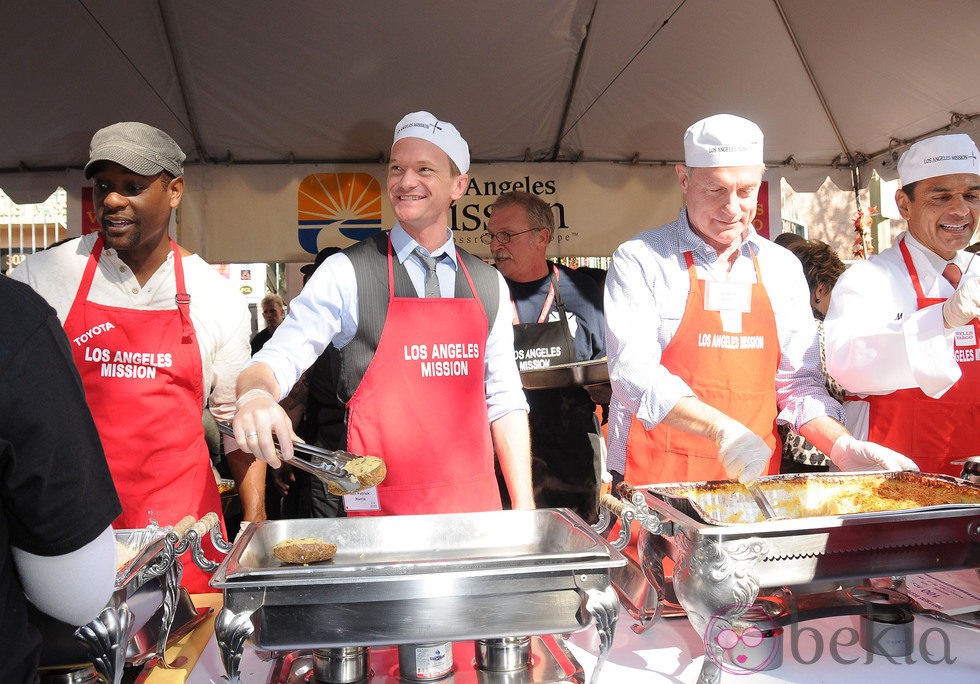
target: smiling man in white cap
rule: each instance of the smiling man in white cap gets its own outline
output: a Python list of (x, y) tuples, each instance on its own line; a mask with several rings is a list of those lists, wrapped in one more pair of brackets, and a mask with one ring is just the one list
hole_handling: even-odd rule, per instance
[[(30, 256), (11, 275), (31, 285), (55, 308), (67, 334), (124, 512), (113, 524), (118, 528), (143, 528), (152, 520), (172, 526), (189, 514), (199, 518), (209, 512), (221, 513), (222, 507), (202, 426), (202, 412), (206, 406), (218, 420), (231, 420), (235, 410), (234, 380), (249, 358), (249, 318), (246, 300), (204, 260), (179, 246), (169, 235), (171, 214), (181, 201), (185, 187), (183, 173), (184, 153), (168, 134), (141, 122), (118, 122), (94, 133), (84, 175), (93, 181), (93, 203), (100, 230)], [(226, 457), (235, 474), (247, 520), (264, 520), (264, 465), (236, 449), (229, 439)], [(183, 582), (193, 592), (210, 591), (207, 575), (185, 556)]]
[(787, 421), (844, 469), (912, 466), (906, 459), (882, 447), (852, 440), (842, 425), (841, 405), (826, 392), (807, 286), (799, 261), (788, 251), (758, 236), (752, 226), (764, 169), (762, 132), (754, 122), (724, 113), (694, 123), (684, 136), (685, 162), (675, 168), (686, 203), (675, 222), (642, 233), (617, 248), (605, 284), (606, 339), (613, 396), (609, 433), (609, 470), (635, 484), (732, 478), (746, 483), (777, 469), (780, 459), (776, 420)]
[(288, 419), (277, 403), (330, 342), (340, 351), (336, 396), (346, 410), (341, 423), (319, 434), (334, 433), (336, 441), (319, 445), (383, 458), (387, 465), (387, 478), (378, 486), (343, 499), (347, 515), (434, 513), (494, 510), (502, 506), (494, 469), (495, 453), (514, 508), (533, 508), (527, 408), (514, 358), (507, 288), (498, 272), (454, 245), (447, 219), (451, 204), (466, 192), (470, 149), (454, 126), (426, 112), (413, 112), (395, 126), (387, 177), (388, 199), (397, 220), (395, 226), (324, 260), (291, 306), (287, 318), (240, 377), (235, 433), (240, 446), (277, 467), (279, 463), (272, 437), (278, 438), (284, 459), (291, 459), (293, 434)]
[(901, 157), (898, 165), (901, 187), (896, 193), (896, 203), (908, 226), (895, 245), (868, 260), (854, 265), (836, 283), (825, 324), (828, 372), (855, 396), (845, 402), (848, 425), (853, 432), (906, 453), (925, 471), (960, 475), (960, 459), (980, 453), (980, 432), (975, 421), (980, 409), (980, 260), (964, 249), (971, 241), (980, 219), (980, 154), (974, 141), (964, 133), (931, 137), (913, 144)]

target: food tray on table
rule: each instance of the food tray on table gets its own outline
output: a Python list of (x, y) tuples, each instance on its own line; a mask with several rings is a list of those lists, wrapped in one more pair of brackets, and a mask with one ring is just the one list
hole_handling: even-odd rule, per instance
[[(980, 487), (952, 477), (903, 471), (899, 472), (850, 473), (833, 473), (813, 475), (784, 475), (760, 478), (757, 482), (773, 506), (777, 515), (794, 520), (827, 516), (866, 516), (871, 514), (964, 506), (980, 508)], [(762, 522), (766, 520), (751, 494), (742, 484), (728, 481), (650, 485), (648, 491), (699, 522), (712, 525), (733, 525)]]
[[(251, 524), (239, 538), (213, 577), (212, 586), (224, 590), (226, 611), (251, 614), (253, 642), (262, 649), (274, 649), (407, 643), (577, 631), (592, 623), (589, 613), (581, 609), (586, 592), (610, 588), (609, 568), (624, 564), (625, 559), (576, 515), (564, 509), (268, 521)], [(306, 565), (286, 565), (272, 554), (274, 545), (292, 538), (314, 538), (338, 546), (332, 560)]]
[[(774, 587), (805, 583), (821, 579), (861, 578), (980, 566), (980, 487), (952, 477), (911, 472), (874, 472), (769, 476), (757, 480), (782, 518), (765, 520), (748, 491), (736, 483), (716, 482), (653, 484), (633, 488), (642, 493), (655, 529), (665, 553), (675, 560), (704, 544), (717, 544), (733, 553), (754, 544), (762, 550), (755, 572), (761, 586)], [(865, 510), (849, 513), (832, 513), (849, 499), (870, 502), (887, 498), (875, 492), (900, 493), (933, 504), (893, 510)], [(821, 508), (814, 500), (829, 496), (830, 503)]]
[(607, 360), (603, 358), (595, 360), (548, 366), (543, 368), (526, 370), (520, 373), (523, 389), (551, 389), (609, 383)]

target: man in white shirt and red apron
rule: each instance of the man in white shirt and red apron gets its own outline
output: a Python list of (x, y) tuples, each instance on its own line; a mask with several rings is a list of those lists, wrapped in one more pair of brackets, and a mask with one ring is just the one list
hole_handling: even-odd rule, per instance
[(790, 423), (843, 469), (912, 468), (910, 461), (886, 448), (853, 439), (842, 425), (841, 405), (827, 394), (820, 365), (816, 329), (808, 306), (809, 292), (799, 264), (791, 254), (757, 235), (752, 226), (764, 169), (762, 132), (755, 123), (723, 113), (692, 124), (685, 136), (685, 163), (675, 167), (687, 203), (675, 223), (642, 233), (616, 250), (606, 283), (606, 338), (613, 397), (608, 466), (632, 484), (738, 478), (743, 484), (777, 470), (781, 454), (775, 429), (777, 417)]
[[(143, 528), (153, 521), (165, 527), (189, 515), (199, 518), (211, 511), (221, 515), (222, 508), (201, 418), (207, 395), (201, 348), (191, 311), (200, 323), (222, 328), (207, 335), (209, 382), (230, 385), (248, 357), (247, 312), (244, 301), (205, 263), (179, 246), (169, 235), (171, 212), (179, 205), (184, 187), (183, 168), (184, 154), (167, 133), (142, 123), (123, 122), (99, 130), (93, 138), (85, 175), (94, 181), (93, 201), (101, 231), (29, 257), (14, 275), (36, 288), (60, 314), (124, 511), (112, 524), (118, 529)], [(262, 519), (265, 466), (237, 450), (226, 455), (241, 485), (242, 501), (251, 519)], [(208, 591), (208, 576), (184, 554), (184, 584), (192, 592)], [(217, 417), (227, 419), (235, 406), (226, 401), (211, 405)]]
[(852, 432), (907, 454), (924, 471), (959, 476), (963, 459), (980, 453), (980, 320), (980, 259), (963, 249), (969, 245), (980, 220), (980, 154), (974, 141), (964, 133), (927, 138), (912, 145), (900, 158), (898, 168), (902, 187), (896, 191), (896, 203), (909, 228), (894, 245), (867, 261), (854, 264), (836, 283), (825, 324), (828, 372), (852, 393), (845, 400), (847, 423)]
[(533, 508), (526, 404), (513, 358), (513, 338), (506, 303), (506, 286), (495, 270), (455, 246), (446, 219), (451, 204), (466, 192), (469, 148), (454, 126), (424, 111), (406, 115), (396, 126), (387, 179), (388, 198), (398, 222), (391, 231), (378, 234), (324, 260), (291, 306), (287, 318), (239, 377), (235, 435), (241, 447), (278, 468), (279, 462), (273, 438), (278, 439), (284, 460), (293, 457), (291, 424), (278, 402), (331, 342), (341, 353), (337, 396), (347, 409), (344, 447), (355, 454), (380, 456), (387, 462), (387, 477), (378, 487), (344, 498), (347, 514), (375, 515), (499, 510), (501, 504), (493, 464), (497, 456), (514, 508)]

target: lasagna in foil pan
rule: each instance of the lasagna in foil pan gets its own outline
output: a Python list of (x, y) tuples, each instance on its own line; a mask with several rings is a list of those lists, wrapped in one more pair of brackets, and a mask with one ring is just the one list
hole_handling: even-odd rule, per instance
[[(980, 507), (980, 486), (950, 476), (925, 474), (916, 472), (871, 472), (867, 473), (827, 473), (800, 475), (782, 475), (759, 478), (758, 483), (780, 517), (795, 519), (828, 516), (846, 516), (891, 511), (901, 511), (954, 506)], [(646, 490), (691, 518), (710, 525), (734, 525), (763, 522), (765, 518), (749, 491), (740, 483), (728, 481), (712, 481), (697, 483), (679, 483), (647, 486)]]

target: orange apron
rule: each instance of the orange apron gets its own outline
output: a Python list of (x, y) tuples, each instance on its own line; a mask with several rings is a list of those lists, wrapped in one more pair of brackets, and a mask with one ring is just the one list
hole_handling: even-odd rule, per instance
[(388, 244), (388, 310), (378, 347), (348, 406), (347, 448), (353, 453), (376, 455), (387, 461), (387, 477), (377, 488), (379, 511), (348, 511), (348, 515), (421, 514), (500, 510), (501, 502), (495, 473), (484, 382), (484, 359), (488, 330), (487, 317), (465, 265), (459, 262), (474, 297), (468, 298), (435, 298), (395, 297), (393, 259), (390, 238)]
[[(960, 476), (961, 465), (952, 465), (952, 461), (980, 454), (980, 373), (980, 321), (975, 320), (955, 332), (954, 352), (962, 373), (960, 378), (940, 399), (928, 397), (918, 388), (901, 389), (886, 395), (874, 395), (859, 399), (869, 403), (869, 440), (884, 445), (914, 460), (923, 472)], [(926, 298), (904, 239), (899, 246), (917, 297), (917, 309), (945, 302), (944, 298)]]
[[(87, 300), (104, 245), (101, 237), (95, 243), (64, 326), (85, 391), (88, 404), (96, 424), (123, 510), (112, 526), (118, 529), (144, 528), (152, 519), (162, 526), (173, 525), (188, 514), (198, 519), (211, 510), (221, 516), (221, 505), (201, 422), (203, 402), (203, 378), (200, 352), (191, 320), (181, 258), (177, 245), (171, 240), (174, 262), (177, 309), (143, 310), (97, 304)], [(209, 575), (195, 565), (188, 553), (180, 557), (184, 567), (182, 582), (191, 593), (208, 592)], [(205, 548), (211, 558), (221, 558), (206, 539)]]
[[(664, 350), (661, 361), (662, 365), (687, 383), (697, 398), (736, 420), (764, 439), (773, 451), (768, 473), (778, 472), (781, 450), (776, 430), (777, 400), (774, 381), (781, 355), (773, 311), (761, 277), (757, 259), (753, 256), (757, 282), (751, 286), (750, 313), (742, 314), (742, 330), (738, 335), (724, 331), (720, 312), (705, 310), (705, 285), (697, 278), (692, 252), (684, 252), (690, 280), (690, 291), (680, 326)], [(625, 481), (634, 484), (645, 484), (728, 479), (718, 457), (718, 445), (713, 441), (661, 423), (649, 431), (633, 416), (627, 443)]]

